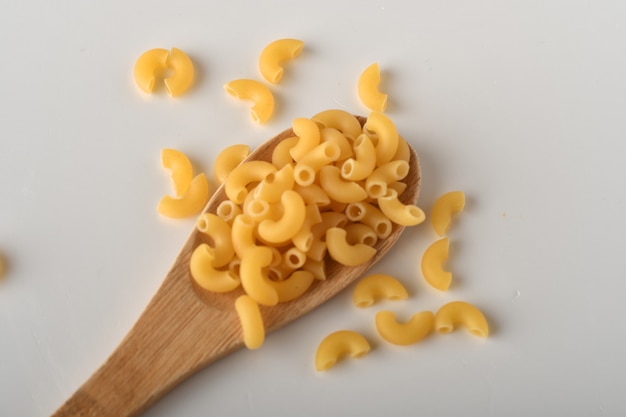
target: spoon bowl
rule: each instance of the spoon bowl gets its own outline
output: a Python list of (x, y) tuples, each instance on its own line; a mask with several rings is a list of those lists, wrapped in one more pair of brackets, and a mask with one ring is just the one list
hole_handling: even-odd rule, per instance
[[(53, 417), (127, 417), (139, 415), (170, 390), (196, 372), (224, 356), (244, 346), (243, 337), (234, 305), (235, 299), (243, 293), (241, 289), (228, 293), (211, 293), (197, 286), (190, 275), (189, 264), (192, 251), (201, 243), (208, 243), (206, 236), (194, 228), (160, 287), (138, 320), (116, 349), (100, 368), (56, 411)], [(393, 223), (392, 233), (386, 238), (379, 240), (374, 246), (377, 251), (373, 258), (361, 265), (353, 267), (344, 266), (327, 258), (326, 263), (327, 280), (318, 281), (298, 299), (270, 307), (260, 306), (267, 334), (300, 317), (331, 298), (360, 277), (386, 254), (400, 236), (405, 227)], [(410, 147), (409, 173), (403, 181), (408, 185), (399, 198), (404, 204), (415, 204), (419, 195), (421, 176), (417, 153)], [(254, 150), (246, 160), (269, 160), (276, 145), (286, 138), (294, 136), (293, 129), (287, 129)], [(227, 198), (222, 185), (215, 193), (203, 211), (214, 213), (219, 203)], [(363, 125), (366, 119), (358, 116), (359, 122)]]

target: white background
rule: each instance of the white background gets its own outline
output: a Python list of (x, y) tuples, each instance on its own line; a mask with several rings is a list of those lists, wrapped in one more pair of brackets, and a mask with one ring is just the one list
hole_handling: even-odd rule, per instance
[[(320, 0), (313, 2), (104, 1), (9, 1), (0, 15), (2, 62), (0, 66), (0, 250), (10, 267), (0, 285), (0, 414), (13, 417), (48, 416), (86, 380), (123, 338), (160, 284), (193, 225), (193, 220), (169, 220), (156, 213), (158, 199), (171, 191), (168, 174), (160, 167), (160, 149), (171, 146), (189, 155), (197, 171), (211, 172), (213, 158), (226, 144), (247, 143), (254, 147), (290, 125), (292, 119), (333, 107), (366, 114), (356, 95), (356, 78), (371, 62), (379, 62), (383, 72), (382, 90), (390, 95), (388, 114), (421, 156), (423, 175), (421, 204), (427, 211), (440, 193), (457, 189), (465, 191), (469, 202), (450, 230), (451, 252), (447, 267), (456, 277), (447, 294), (428, 288), (418, 270), (421, 253), (436, 237), (428, 223), (409, 231), (375, 271), (395, 274), (409, 289), (411, 299), (359, 311), (351, 305), (350, 290), (291, 325), (269, 336), (262, 349), (235, 353), (195, 375), (147, 411), (145, 416), (347, 416), (412, 415), (519, 416), (534, 415), (617, 416), (626, 414), (624, 351), (626, 347), (624, 240), (626, 201), (624, 158), (626, 99), (626, 4), (622, 1), (364, 1)], [(434, 335), (412, 347), (392, 347), (377, 336), (372, 320), (377, 309), (390, 309), (406, 320), (415, 311), (433, 310), (450, 300), (465, 300), (480, 306), (490, 321), (492, 336), (482, 341), (462, 330), (446, 336)], [(241, 77), (260, 79), (256, 57), (267, 43), (287, 36), (305, 41), (304, 53), (288, 64), (282, 82), (274, 88), (278, 109), (267, 125), (255, 126), (248, 116), (248, 104), (227, 97), (222, 84)], [(148, 97), (133, 84), (132, 67), (140, 53), (155, 47), (183, 49), (196, 64), (197, 78), (192, 90), (176, 100), (162, 92)], [(345, 360), (327, 373), (316, 373), (312, 362), (317, 344), (329, 333), (344, 328), (361, 331), (375, 348), (361, 360)]]

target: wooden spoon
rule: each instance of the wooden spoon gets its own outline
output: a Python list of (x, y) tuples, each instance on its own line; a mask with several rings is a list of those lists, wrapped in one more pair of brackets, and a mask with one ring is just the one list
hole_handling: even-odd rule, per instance
[[(136, 323), (109, 358), (56, 412), (52, 417), (127, 417), (139, 415), (176, 385), (211, 363), (243, 347), (243, 339), (238, 317), (234, 308), (234, 302), (240, 291), (223, 294), (209, 293), (196, 286), (190, 275), (189, 268), (190, 257), (195, 247), (208, 239), (194, 228), (161, 286)], [(262, 307), (262, 314), (268, 333), (291, 322), (327, 301), (362, 275), (387, 253), (405, 228), (394, 224), (391, 236), (376, 243), (377, 253), (368, 263), (355, 267), (347, 267), (332, 261), (327, 262), (327, 280), (316, 282), (301, 298), (272, 307)], [(421, 176), (417, 153), (411, 147), (410, 172), (406, 179), (407, 187), (400, 199), (406, 204), (415, 204), (420, 190)], [(284, 139), (295, 135), (291, 128), (262, 144), (246, 160), (269, 160), (275, 146)], [(220, 186), (205, 208), (205, 212), (214, 212), (219, 202), (226, 198), (224, 188)], [(367, 119), (358, 117), (362, 125)]]

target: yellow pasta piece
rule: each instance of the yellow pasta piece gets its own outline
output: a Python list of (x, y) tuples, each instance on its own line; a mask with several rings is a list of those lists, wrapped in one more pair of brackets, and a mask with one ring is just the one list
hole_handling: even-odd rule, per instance
[(336, 143), (326, 142), (317, 146), (301, 157), (295, 166), (293, 172), (295, 182), (302, 186), (312, 185), (315, 180), (317, 172), (323, 167), (338, 159), (340, 154), (340, 148)]
[(350, 141), (338, 130), (334, 128), (322, 128), (320, 131), (320, 143), (330, 142), (334, 143), (338, 145), (340, 150), (338, 161), (342, 161), (350, 157), (354, 154), (352, 145)]
[(354, 358), (360, 358), (367, 354), (371, 350), (371, 346), (365, 337), (356, 332), (348, 330), (341, 330), (332, 333), (322, 340), (316, 351), (315, 364), (317, 371), (324, 371), (329, 369), (334, 366), (341, 357), (348, 354)]
[(175, 218), (182, 218), (189, 217), (198, 213), (203, 209), (207, 202), (209, 197), (209, 187), (206, 175), (202, 173), (193, 178), (186, 192), (180, 198), (176, 198), (169, 196), (164, 196), (160, 201), (157, 208), (158, 212), (165, 216)]
[(250, 153), (250, 146), (243, 144), (235, 144), (225, 148), (219, 153), (214, 162), (214, 175), (218, 184), (222, 184), (230, 172), (236, 167), (241, 164)]
[(295, 118), (292, 123), (292, 129), (298, 138), (299, 138), (297, 142), (289, 151), (290, 154), (294, 161), (298, 161), (313, 149), (320, 144), (320, 132), (319, 128), (315, 122), (306, 118)]
[(376, 233), (372, 228), (362, 223), (352, 223), (345, 226), (346, 234), (346, 239), (349, 244), (363, 243), (369, 246), (374, 246), (378, 240)]
[(346, 240), (346, 230), (336, 227), (332, 227), (326, 231), (326, 244), (328, 252), (333, 259), (343, 265), (350, 266), (355, 266), (363, 264), (371, 260), (376, 253), (376, 249), (367, 245), (359, 243), (352, 245), (348, 244)]
[(261, 124), (266, 122), (272, 115), (274, 108), (274, 98), (270, 89), (260, 82), (250, 79), (239, 79), (228, 82), (224, 87), (226, 92), (230, 95), (239, 99), (250, 100), (254, 103), (250, 110), (250, 114), (254, 122)]
[(284, 211), (280, 219), (276, 220), (268, 219), (262, 221), (258, 226), (258, 231), (259, 237), (269, 242), (275, 243), (279, 243), (287, 241), (293, 238), (298, 232), (304, 223), (306, 213), (304, 202), (299, 194), (292, 190), (287, 190), (282, 195), (280, 203)]
[(292, 239), (294, 246), (303, 252), (307, 252), (313, 243), (314, 238), (313, 236), (312, 227), (316, 224), (322, 221), (321, 215), (318, 206), (315, 204), (309, 204), (305, 206), (305, 219), (300, 229)]
[(399, 144), (399, 137), (395, 125), (387, 116), (380, 112), (372, 111), (364, 125), (364, 129), (369, 132), (373, 132), (377, 135), (378, 139), (376, 146), (376, 155), (377, 165), (379, 166), (390, 161), (397, 152)]
[(227, 265), (231, 260), (235, 253), (232, 242), (231, 227), (227, 222), (215, 214), (209, 213), (204, 213), (196, 220), (196, 228), (201, 232), (211, 238), (213, 245), (212, 247), (215, 254), (215, 259), (211, 265), (217, 268)]
[(394, 300), (404, 300), (408, 298), (408, 294), (404, 286), (396, 279), (390, 275), (382, 274), (372, 274), (360, 280), (355, 287), (353, 293), (353, 302), (356, 307), (362, 308), (371, 306), (377, 299), (382, 298)]
[(461, 212), (464, 208), (465, 204), (465, 194), (461, 191), (453, 191), (441, 195), (435, 202), (432, 209), (431, 220), (433, 226), (436, 232), (439, 236), (445, 235), (449, 228), (454, 214)]
[(484, 338), (488, 337), (489, 331), (487, 320), (481, 311), (473, 305), (469, 303), (460, 301), (456, 301), (445, 304), (437, 312), (434, 321), (434, 327), (437, 332), (442, 334), (452, 332), (457, 324), (461, 324), (468, 328), (469, 331), (476, 336)]
[(236, 204), (242, 204), (248, 194), (248, 185), (256, 182), (260, 182), (270, 174), (274, 174), (277, 170), (275, 166), (270, 163), (265, 161), (256, 160), (246, 162), (233, 169), (224, 182), (224, 189), (228, 198)]
[(408, 174), (410, 169), (408, 162), (401, 160), (392, 161), (379, 166), (368, 176), (365, 182), (365, 190), (371, 198), (378, 198), (383, 196), (386, 194), (389, 184), (396, 182), (405, 178)]
[(259, 69), (261, 74), (265, 80), (273, 84), (278, 83), (282, 77), (284, 69), (280, 64), (286, 60), (290, 60), (298, 56), (302, 51), (304, 44), (302, 41), (294, 39), (280, 39), (268, 44), (261, 52), (259, 60)]
[(315, 276), (311, 272), (303, 270), (293, 272), (287, 279), (279, 281), (270, 281), (270, 283), (274, 288), (278, 295), (278, 299), (280, 303), (291, 301), (301, 296), (309, 289), (315, 280)]
[(293, 136), (284, 139), (277, 144), (272, 152), (271, 161), (273, 165), (280, 169), (286, 165), (291, 164), (295, 161), (293, 159), (291, 156), (291, 149), (299, 142), (299, 137)]
[(358, 181), (367, 178), (374, 170), (376, 166), (376, 156), (375, 147), (370, 137), (366, 134), (361, 134), (354, 142), (354, 148), (355, 158), (350, 158), (344, 161), (341, 167), (341, 176), (347, 180)]
[(261, 313), (257, 302), (251, 297), (247, 295), (240, 295), (235, 302), (235, 308), (240, 320), (243, 336), (245, 346), (249, 349), (258, 349), (263, 345), (265, 337), (265, 329)]
[(232, 224), (232, 233), (231, 238), (233, 247), (238, 258), (242, 259), (249, 250), (256, 247), (255, 238), (255, 227), (256, 225), (249, 215), (242, 214), (235, 217)]
[(367, 198), (367, 194), (363, 187), (357, 183), (352, 181), (347, 181), (343, 179), (339, 168), (331, 165), (323, 166), (319, 173), (319, 181), (322, 188), (328, 195), (332, 199), (340, 203), (351, 203), (365, 200)]
[(407, 323), (398, 323), (394, 313), (390, 311), (379, 311), (375, 317), (375, 322), (378, 332), (383, 339), (390, 343), (397, 345), (409, 345), (417, 343), (427, 336), (432, 330), (434, 323), (434, 316), (432, 312), (426, 311), (415, 313)]
[(357, 118), (353, 115), (343, 110), (335, 109), (330, 109), (318, 113), (311, 118), (314, 122), (318, 123), (324, 128), (333, 128), (338, 130), (349, 139), (354, 140), (362, 133), (362, 128)]
[(365, 106), (375, 111), (384, 112), (387, 102), (387, 94), (380, 92), (378, 88), (381, 80), (379, 67), (378, 63), (374, 63), (365, 69), (361, 74), (358, 80), (357, 87), (358, 94), (361, 101)]
[(384, 196), (378, 198), (378, 204), (383, 214), (389, 218), (393, 222), (405, 226), (414, 226), (422, 223), (425, 219), (425, 214), (420, 208), (414, 205), (406, 205), (398, 200), (398, 196), (396, 191), (389, 188)]
[(267, 275), (266, 269), (272, 262), (273, 254), (269, 247), (261, 246), (257, 246), (248, 249), (241, 259), (240, 270), (240, 275), (241, 283), (246, 293), (258, 303), (267, 306), (275, 306), (278, 302), (278, 295), (276, 290), (272, 285)]
[(161, 152), (162, 167), (171, 171), (172, 186), (176, 197), (182, 196), (188, 189), (193, 177), (193, 169), (191, 163), (185, 154), (177, 150), (165, 148)]
[(426, 281), (433, 287), (442, 291), (446, 291), (450, 286), (452, 279), (452, 273), (444, 270), (443, 265), (448, 258), (449, 246), (449, 238), (443, 238), (436, 241), (427, 248), (422, 257), (421, 264), (422, 273)]
[[(194, 76), (194, 70), (192, 61), (184, 52), (176, 48), (172, 48), (171, 52), (165, 49), (156, 48), (143, 53), (136, 62), (134, 68), (134, 77), (137, 84), (145, 93), (152, 93), (157, 78), (163, 78), (164, 82), (168, 94), (173, 97), (181, 94), (187, 90), (192, 84)], [(168, 69), (172, 74), (164, 78)]]
[(206, 290), (220, 293), (232, 291), (240, 285), (240, 279), (232, 274), (229, 270), (217, 270), (214, 265), (216, 258), (215, 252), (208, 244), (201, 244), (193, 250), (190, 260), (190, 272), (192, 277), (197, 284)]
[(289, 190), (293, 189), (295, 181), (294, 178), (294, 167), (290, 164), (286, 164), (275, 173), (270, 173), (259, 183), (254, 192), (254, 197), (265, 200), (269, 203), (279, 202), (283, 192)]

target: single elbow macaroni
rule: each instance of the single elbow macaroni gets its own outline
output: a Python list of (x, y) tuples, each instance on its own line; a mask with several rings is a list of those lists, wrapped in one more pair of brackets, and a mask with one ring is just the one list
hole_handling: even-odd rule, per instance
[(204, 173), (202, 173), (193, 178), (186, 192), (180, 198), (176, 198), (169, 196), (164, 196), (159, 203), (157, 209), (159, 213), (168, 217), (175, 218), (182, 218), (189, 217), (198, 213), (203, 209), (207, 202), (209, 197), (209, 188), (208, 181)]
[(206, 290), (219, 293), (229, 292), (240, 286), (240, 279), (232, 274), (229, 270), (217, 270), (213, 263), (216, 261), (216, 255), (212, 249), (206, 244), (201, 244), (193, 250), (190, 260), (190, 272), (192, 277), (197, 284)]
[(260, 238), (272, 243), (279, 243), (287, 241), (293, 238), (298, 232), (304, 223), (306, 212), (304, 202), (299, 194), (292, 190), (286, 190), (281, 197), (281, 203), (283, 210), (283, 214), (280, 219), (275, 221), (270, 219), (263, 220), (258, 226), (258, 233)]
[(214, 162), (214, 175), (218, 184), (222, 184), (233, 169), (240, 165), (250, 153), (250, 146), (243, 144), (237, 144), (226, 147), (219, 153)]
[(163, 168), (170, 170), (171, 174), (172, 186), (176, 197), (182, 196), (187, 190), (193, 178), (193, 169), (191, 163), (185, 154), (177, 150), (165, 148), (161, 152), (161, 159)]
[(260, 348), (263, 345), (265, 337), (265, 329), (261, 313), (257, 302), (251, 297), (247, 295), (240, 295), (235, 302), (235, 308), (240, 320), (243, 336), (244, 343), (247, 348), (252, 350)]
[[(134, 77), (137, 84), (145, 93), (152, 93), (157, 78), (163, 78), (164, 84), (169, 95), (173, 97), (181, 94), (187, 90), (193, 82), (194, 72), (193, 64), (190, 58), (183, 52), (176, 48), (172, 48), (171, 52), (165, 49), (156, 48), (148, 51), (141, 55), (135, 64), (134, 69)], [(169, 70), (173, 71), (171, 75), (164, 78), (163, 75)]]
[(353, 145), (355, 158), (348, 158), (341, 166), (341, 176), (345, 179), (355, 181), (357, 181), (365, 179), (372, 174), (376, 166), (376, 160), (375, 147), (370, 137), (366, 134), (362, 134), (355, 140)]
[(392, 276), (384, 274), (374, 274), (366, 277), (359, 281), (353, 292), (353, 301), (354, 305), (360, 308), (371, 306), (378, 298), (384, 298), (394, 300), (404, 300), (408, 298), (408, 293), (402, 284)]
[(332, 199), (341, 203), (350, 203), (362, 201), (367, 198), (367, 194), (363, 187), (356, 182), (344, 180), (341, 176), (341, 172), (339, 168), (331, 165), (323, 166), (319, 173), (319, 179), (321, 187), (328, 195)]
[(275, 166), (268, 162), (264, 161), (250, 161), (237, 166), (232, 170), (230, 174), (226, 179), (224, 184), (227, 197), (236, 204), (242, 204), (248, 194), (247, 186), (252, 183), (262, 181), (268, 174), (275, 174), (277, 170)]
[(442, 238), (429, 246), (424, 253), (422, 257), (421, 264), (422, 273), (426, 281), (433, 287), (441, 291), (446, 291), (450, 286), (452, 279), (452, 273), (443, 269), (443, 265), (448, 258), (449, 246), (449, 238)]
[(213, 244), (213, 250), (215, 254), (215, 259), (211, 264), (217, 268), (227, 265), (231, 260), (235, 253), (232, 242), (232, 233), (231, 226), (224, 220), (215, 214), (209, 213), (204, 213), (198, 217), (196, 224), (197, 229), (212, 240)]
[(232, 96), (239, 99), (250, 100), (254, 103), (250, 110), (251, 116), (254, 122), (261, 124), (266, 122), (272, 115), (274, 108), (274, 98), (270, 89), (263, 84), (257, 81), (249, 79), (238, 79), (228, 82), (224, 87), (227, 93)]
[(489, 331), (487, 320), (481, 311), (470, 303), (458, 301), (445, 304), (437, 312), (434, 321), (434, 327), (437, 332), (444, 334), (453, 331), (457, 324), (461, 324), (468, 328), (469, 331), (476, 336), (484, 338), (488, 337)]
[(356, 332), (348, 330), (342, 330), (331, 333), (320, 343), (316, 352), (315, 365), (317, 371), (324, 371), (329, 369), (334, 366), (341, 357), (347, 354), (354, 358), (360, 358), (367, 354), (371, 350), (371, 346), (365, 337)]
[(376, 249), (361, 243), (353, 245), (348, 244), (346, 240), (346, 230), (336, 227), (332, 227), (326, 231), (326, 243), (328, 252), (333, 259), (343, 265), (350, 266), (355, 266), (363, 264), (371, 260), (376, 253)]
[(286, 279), (279, 281), (269, 281), (278, 294), (278, 302), (283, 303), (296, 299), (302, 295), (308, 290), (315, 280), (314, 274), (308, 271), (303, 270), (299, 270), (294, 272)]
[(271, 283), (264, 269), (268, 267), (272, 262), (273, 256), (272, 252), (268, 247), (258, 246), (249, 249), (241, 259), (240, 270), (240, 275), (241, 283), (246, 293), (258, 303), (267, 306), (273, 306), (277, 304), (279, 300), (277, 291)]
[(282, 77), (284, 71), (281, 65), (282, 61), (290, 60), (298, 56), (302, 51), (304, 44), (302, 41), (294, 39), (281, 39), (268, 44), (262, 51), (259, 60), (259, 69), (261, 74), (265, 80), (273, 84), (278, 83)]
[(374, 63), (363, 71), (358, 80), (357, 87), (359, 98), (364, 105), (370, 109), (375, 111), (384, 112), (387, 104), (387, 94), (382, 93), (378, 89), (381, 80), (379, 67), (378, 63)]
[(454, 191), (443, 194), (436, 200), (433, 206), (431, 217), (431, 221), (436, 233), (440, 236), (445, 235), (450, 226), (453, 215), (462, 211), (465, 205), (465, 194), (461, 191)]
[(427, 336), (432, 330), (434, 323), (434, 316), (432, 312), (428, 311), (421, 312), (414, 314), (408, 322), (404, 323), (398, 323), (394, 313), (390, 311), (379, 311), (375, 317), (375, 322), (378, 332), (383, 339), (390, 343), (397, 345), (409, 345), (417, 343)]
[(357, 118), (344, 110), (333, 109), (329, 110), (326, 110), (316, 114), (310, 119), (319, 124), (324, 128), (333, 128), (341, 132), (350, 140), (355, 140), (362, 132), (362, 128)]
[(377, 135), (378, 139), (376, 147), (376, 155), (377, 165), (379, 166), (390, 161), (397, 152), (399, 143), (399, 137), (395, 125), (387, 116), (380, 112), (373, 111), (368, 118), (364, 126), (364, 130), (373, 132)]
[(378, 198), (378, 204), (383, 214), (388, 217), (391, 221), (404, 226), (414, 226), (422, 223), (425, 219), (425, 214), (420, 208), (414, 205), (406, 205), (398, 200), (398, 196), (396, 191), (389, 188), (384, 196)]
[(292, 129), (298, 138), (297, 142), (289, 151), (290, 154), (294, 161), (298, 161), (314, 148), (320, 144), (320, 130), (316, 123), (312, 120), (305, 118), (297, 118), (293, 120)]

